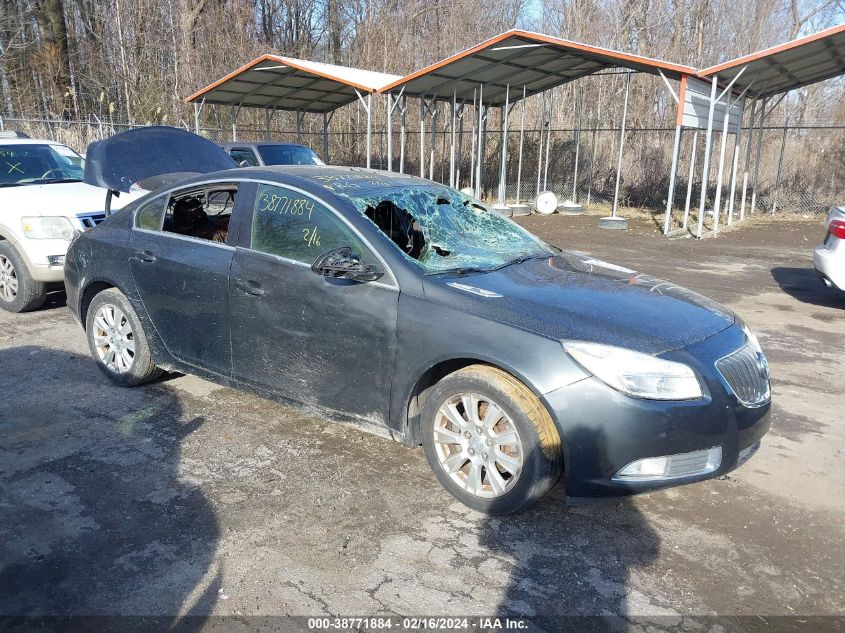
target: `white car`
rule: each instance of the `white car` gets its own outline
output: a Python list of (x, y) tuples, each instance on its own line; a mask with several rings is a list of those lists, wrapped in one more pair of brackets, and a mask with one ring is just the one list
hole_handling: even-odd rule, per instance
[[(42, 305), (47, 292), (64, 280), (64, 257), (74, 232), (92, 228), (105, 217), (106, 190), (82, 182), (84, 161), (81, 156), (68, 147), (51, 141), (30, 139), (16, 132), (2, 132), (0, 136), (0, 308), (13, 312), (22, 312), (36, 309)], [(116, 210), (144, 192), (134, 195), (123, 195), (112, 200), (112, 208)]]
[(814, 250), (814, 265), (817, 272), (826, 286), (835, 287), (845, 292), (845, 205), (831, 208), (825, 224), (828, 232), (823, 244)]

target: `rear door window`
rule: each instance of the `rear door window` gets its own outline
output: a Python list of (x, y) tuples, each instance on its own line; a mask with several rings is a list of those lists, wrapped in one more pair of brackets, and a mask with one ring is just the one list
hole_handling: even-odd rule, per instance
[(341, 247), (350, 247), (365, 262), (373, 262), (374, 258), (352, 230), (335, 212), (309, 196), (283, 187), (271, 185), (260, 185), (257, 192), (252, 225), (251, 246), (254, 250), (275, 255), (310, 265), (322, 254)]
[(142, 205), (137, 212), (136, 217), (136, 226), (142, 229), (154, 231), (160, 231), (162, 227), (163, 222), (168, 200), (168, 196), (160, 196)]

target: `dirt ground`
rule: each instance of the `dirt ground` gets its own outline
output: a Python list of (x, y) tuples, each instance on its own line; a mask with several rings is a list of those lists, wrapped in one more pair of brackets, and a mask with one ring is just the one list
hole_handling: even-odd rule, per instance
[[(703, 241), (659, 238), (650, 219), (640, 216), (627, 232), (599, 231), (596, 216), (523, 218), (520, 223), (551, 242), (688, 286), (733, 307), (758, 333), (773, 370), (773, 427), (756, 457), (726, 478), (620, 501), (564, 506), (560, 488), (532, 509), (514, 517), (488, 518), (457, 504), (436, 482), (421, 452), (189, 376), (175, 376), (133, 391), (112, 387), (89, 358), (84, 336), (57, 295), (44, 310), (24, 315), (0, 314), (0, 615), (157, 615), (163, 628), (185, 615), (200, 630), (207, 615), (494, 615), (621, 615), (617, 629), (646, 630), (638, 616), (718, 615), (763, 616), (767, 628), (773, 616), (845, 615), (845, 511), (845, 296), (823, 288), (812, 270), (812, 248), (824, 237), (820, 219), (756, 224)], [(666, 617), (651, 629), (709, 630), (697, 623)], [(843, 621), (813, 620), (808, 631)]]

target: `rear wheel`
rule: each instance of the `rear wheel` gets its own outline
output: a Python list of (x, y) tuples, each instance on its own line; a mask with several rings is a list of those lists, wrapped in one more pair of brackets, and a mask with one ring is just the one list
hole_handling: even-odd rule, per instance
[(10, 312), (25, 312), (37, 309), (43, 305), (46, 297), (46, 285), (32, 278), (23, 259), (16, 249), (8, 241), (2, 240), (0, 244), (0, 307)]
[(147, 339), (139, 319), (125, 295), (115, 288), (109, 288), (96, 295), (88, 308), (86, 320), (86, 331), (91, 354), (101, 370), (116, 384), (129, 387), (141, 385), (155, 379), (163, 373), (153, 362)]
[(546, 494), (559, 478), (562, 470), (562, 447), (559, 434), (548, 412), (531, 390), (506, 372), (484, 365), (474, 365), (458, 371), (444, 378), (433, 388), (424, 405), (422, 434), (425, 453), (431, 467), (443, 486), (460, 501), (471, 508), (491, 514), (506, 514), (526, 508)]

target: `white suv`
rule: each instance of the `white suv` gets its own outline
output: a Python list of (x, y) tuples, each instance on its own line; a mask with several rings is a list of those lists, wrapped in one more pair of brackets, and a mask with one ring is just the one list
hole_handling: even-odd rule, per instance
[[(0, 308), (13, 312), (24, 312), (41, 306), (52, 284), (62, 282), (65, 253), (75, 231), (93, 227), (104, 218), (106, 190), (83, 183), (83, 158), (68, 147), (51, 141), (30, 139), (19, 133), (4, 132), (0, 134)], [(138, 195), (123, 195), (112, 200), (112, 209), (122, 206)]]

